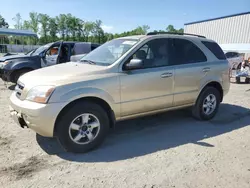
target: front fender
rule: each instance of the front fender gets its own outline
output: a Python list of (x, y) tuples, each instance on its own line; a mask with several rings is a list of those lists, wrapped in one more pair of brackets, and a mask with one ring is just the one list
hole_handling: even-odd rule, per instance
[(71, 90), (70, 90), (67, 92), (61, 92), (60, 89), (59, 89), (53, 93), (49, 101), (49, 103), (61, 102), (65, 102), (68, 104), (78, 99), (86, 97), (95, 97), (103, 100), (107, 102), (112, 109), (116, 108), (115, 107), (115, 102), (112, 96), (107, 92), (103, 90), (98, 88), (86, 87), (84, 88), (79, 88)]
[(20, 69), (25, 68), (29, 68), (34, 70), (40, 68), (41, 68), (41, 63), (37, 61), (29, 61), (25, 60), (27, 61), (18, 61), (12, 62), (6, 65), (5, 65), (4, 69), (7, 70), (11, 71)]

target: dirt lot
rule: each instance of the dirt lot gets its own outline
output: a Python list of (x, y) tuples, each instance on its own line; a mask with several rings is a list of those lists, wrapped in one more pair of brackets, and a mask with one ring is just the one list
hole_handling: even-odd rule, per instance
[(115, 187), (134, 187), (143, 188), (172, 187), (203, 188), (207, 187), (236, 188), (250, 188), (250, 125), (250, 113), (249, 109), (250, 101), (250, 85), (242, 84), (232, 84), (230, 92), (224, 101), (216, 118), (209, 122), (198, 122), (192, 118), (187, 110), (172, 112), (150, 117), (119, 123), (116, 129), (111, 132), (107, 140), (99, 149), (86, 154), (73, 154), (64, 152), (54, 139), (44, 138), (27, 129), (21, 129), (9, 118), (8, 103), (8, 97), (11, 91), (4, 86), (3, 82), (0, 83), (0, 187), (22, 187), (26, 188), (33, 187), (70, 187), (74, 188), (85, 187), (105, 187), (110, 188)]

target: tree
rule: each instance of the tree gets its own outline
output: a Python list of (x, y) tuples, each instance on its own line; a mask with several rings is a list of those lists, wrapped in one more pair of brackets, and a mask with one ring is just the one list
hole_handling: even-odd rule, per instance
[(25, 20), (24, 21), (22, 25), (22, 29), (30, 29), (31, 27), (31, 25), (29, 21)]
[(184, 33), (184, 29), (182, 28), (181, 28), (177, 31), (180, 33)]
[(11, 19), (17, 23), (14, 25), (15, 29), (22, 29), (22, 20), (21, 22), (22, 19), (20, 13), (17, 13), (15, 17)]
[(51, 41), (55, 41), (57, 38), (58, 27), (56, 21), (56, 19), (54, 18), (50, 18), (49, 21), (49, 26), (48, 24), (49, 30), (49, 34), (51, 38)]
[(168, 27), (166, 29), (167, 32), (171, 32), (175, 33), (176, 31), (176, 30), (173, 25), (168, 25)]
[(60, 34), (63, 40), (65, 39), (66, 28), (66, 24), (67, 16), (64, 14), (60, 14), (60, 15), (56, 17), (56, 21), (58, 26), (58, 31)]
[(49, 23), (50, 17), (46, 14), (39, 14), (39, 22), (41, 25), (41, 34), (44, 39), (43, 39), (45, 43), (48, 41), (48, 37), (46, 36), (48, 36), (49, 28)]
[(83, 28), (83, 33), (84, 39), (87, 43), (89, 41), (89, 37), (92, 32), (93, 32), (94, 28), (94, 24), (95, 23), (91, 22), (88, 21), (84, 23)]
[(178, 30), (179, 29), (175, 29), (173, 25), (168, 25), (167, 29), (166, 27), (167, 32), (178, 33), (183, 33), (184, 32), (183, 28), (182, 28)]
[(77, 35), (76, 33), (77, 37), (77, 41), (78, 39), (80, 41), (82, 37), (83, 31), (83, 29), (84, 21), (78, 18), (77, 17), (76, 25), (76, 29)]
[(9, 25), (1, 15), (0, 16), (0, 28), (8, 28), (9, 26)]
[[(104, 39), (104, 32), (101, 26), (102, 25), (102, 21), (100, 20), (96, 20), (94, 23), (93, 33), (96, 38), (97, 36), (97, 42), (100, 43), (104, 42), (103, 37)], [(94, 42), (96, 42), (95, 40)]]
[(83, 21), (81, 19), (77, 18), (76, 17), (71, 15), (72, 14), (68, 14), (67, 17), (66, 21), (67, 29), (68, 33), (69, 33), (73, 40), (76, 40), (76, 36), (77, 36), (79, 40), (80, 38), (82, 33), (82, 29)]
[(147, 34), (147, 33), (150, 28), (148, 25), (144, 25), (140, 28), (142, 28), (143, 34)]
[(37, 12), (30, 12), (29, 17), (30, 15), (30, 19), (29, 24), (27, 23), (26, 24), (27, 27), (29, 25), (29, 28), (33, 30), (36, 34), (38, 34), (39, 26), (38, 28), (39, 24), (39, 16)]

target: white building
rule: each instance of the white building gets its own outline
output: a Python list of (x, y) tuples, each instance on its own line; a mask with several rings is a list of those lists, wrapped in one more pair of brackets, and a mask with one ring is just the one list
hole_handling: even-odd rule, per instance
[(249, 46), (250, 42), (250, 12), (243, 12), (245, 13), (241, 13), (222, 17), (205, 20), (188, 23), (185, 24), (184, 28), (184, 32), (187, 33), (202, 35), (206, 37), (214, 40), (219, 44), (220, 44), (223, 50), (226, 51), (237, 51), (243, 53), (248, 53), (247, 56), (249, 56), (250, 52), (250, 48), (248, 52), (246, 48), (245, 50), (245, 46)]

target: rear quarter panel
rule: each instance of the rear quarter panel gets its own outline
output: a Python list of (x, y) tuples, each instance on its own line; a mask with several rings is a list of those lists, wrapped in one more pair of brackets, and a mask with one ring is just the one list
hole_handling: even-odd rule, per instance
[(217, 60), (219, 61), (210, 62), (209, 65), (211, 69), (207, 74), (206, 72), (206, 76), (204, 76), (200, 83), (200, 93), (206, 85), (212, 82), (218, 82), (222, 87), (224, 96), (227, 93), (230, 87), (229, 74), (229, 64), (227, 60)]

